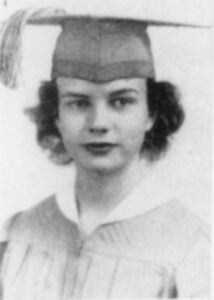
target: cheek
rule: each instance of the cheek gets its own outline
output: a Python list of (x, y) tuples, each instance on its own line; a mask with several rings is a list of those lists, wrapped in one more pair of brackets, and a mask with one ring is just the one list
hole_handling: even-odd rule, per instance
[(128, 135), (130, 138), (137, 139), (137, 138), (141, 141), (139, 142), (143, 142), (142, 139), (147, 131), (151, 129), (152, 123), (148, 116), (147, 112), (143, 113), (140, 112), (140, 109), (139, 111), (135, 111), (137, 112), (131, 116), (130, 117), (129, 119), (125, 120), (124, 125), (124, 134)]
[(148, 118), (148, 114), (146, 113), (139, 113), (139, 111), (135, 111), (137, 112), (125, 122), (124, 121), (123, 134), (123, 139), (125, 148), (123, 149), (127, 152), (134, 153), (140, 153), (145, 137), (146, 132), (151, 128), (152, 124), (151, 120)]
[(80, 118), (76, 119), (75, 117), (69, 117), (65, 115), (60, 115), (58, 120), (57, 122), (57, 126), (60, 133), (65, 146), (67, 145), (71, 146), (71, 144), (75, 144), (75, 141), (77, 141), (81, 131), (82, 131), (83, 126), (83, 122)]
[(126, 137), (128, 144), (132, 146), (132, 147), (138, 149), (139, 147), (140, 149), (142, 145), (144, 140), (145, 132), (142, 128), (142, 126), (140, 127), (139, 128), (138, 124), (130, 123), (130, 127), (127, 129), (127, 133)]

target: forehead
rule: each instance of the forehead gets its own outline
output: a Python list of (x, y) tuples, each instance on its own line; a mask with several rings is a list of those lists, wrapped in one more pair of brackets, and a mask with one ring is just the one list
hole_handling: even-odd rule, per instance
[(120, 90), (135, 90), (139, 93), (145, 92), (146, 90), (146, 79), (142, 78), (120, 79), (115, 80), (103, 83), (99, 83), (75, 78), (67, 77), (60, 77), (56, 80), (59, 93), (68, 91), (83, 92), (102, 92), (109, 93)]

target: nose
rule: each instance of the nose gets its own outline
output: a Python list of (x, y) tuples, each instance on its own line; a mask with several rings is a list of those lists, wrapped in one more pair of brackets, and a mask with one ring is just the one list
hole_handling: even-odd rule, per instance
[(96, 105), (93, 108), (89, 117), (88, 128), (90, 133), (99, 134), (104, 134), (108, 132), (110, 127), (110, 123), (109, 114), (108, 110), (104, 103), (100, 103)]

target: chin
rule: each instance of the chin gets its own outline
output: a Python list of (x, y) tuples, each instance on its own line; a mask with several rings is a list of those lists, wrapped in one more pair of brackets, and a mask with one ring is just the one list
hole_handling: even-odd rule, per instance
[(77, 165), (81, 166), (81, 168), (86, 170), (89, 171), (101, 174), (108, 174), (116, 172), (123, 169), (125, 165), (124, 163), (118, 161), (114, 161), (107, 159), (95, 159), (91, 161), (83, 161), (83, 160)]

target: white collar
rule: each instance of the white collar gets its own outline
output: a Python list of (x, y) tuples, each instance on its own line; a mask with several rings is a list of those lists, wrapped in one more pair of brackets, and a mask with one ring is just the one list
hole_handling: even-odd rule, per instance
[[(100, 225), (124, 220), (129, 219), (138, 215), (143, 214), (164, 203), (172, 199), (170, 195), (170, 190), (162, 181), (160, 177), (155, 175), (152, 171), (142, 182), (135, 187), (129, 195), (108, 214), (102, 221)], [(57, 204), (64, 215), (70, 220), (80, 225), (78, 211), (75, 196), (75, 175), (73, 180), (66, 186), (59, 191), (56, 195)]]

